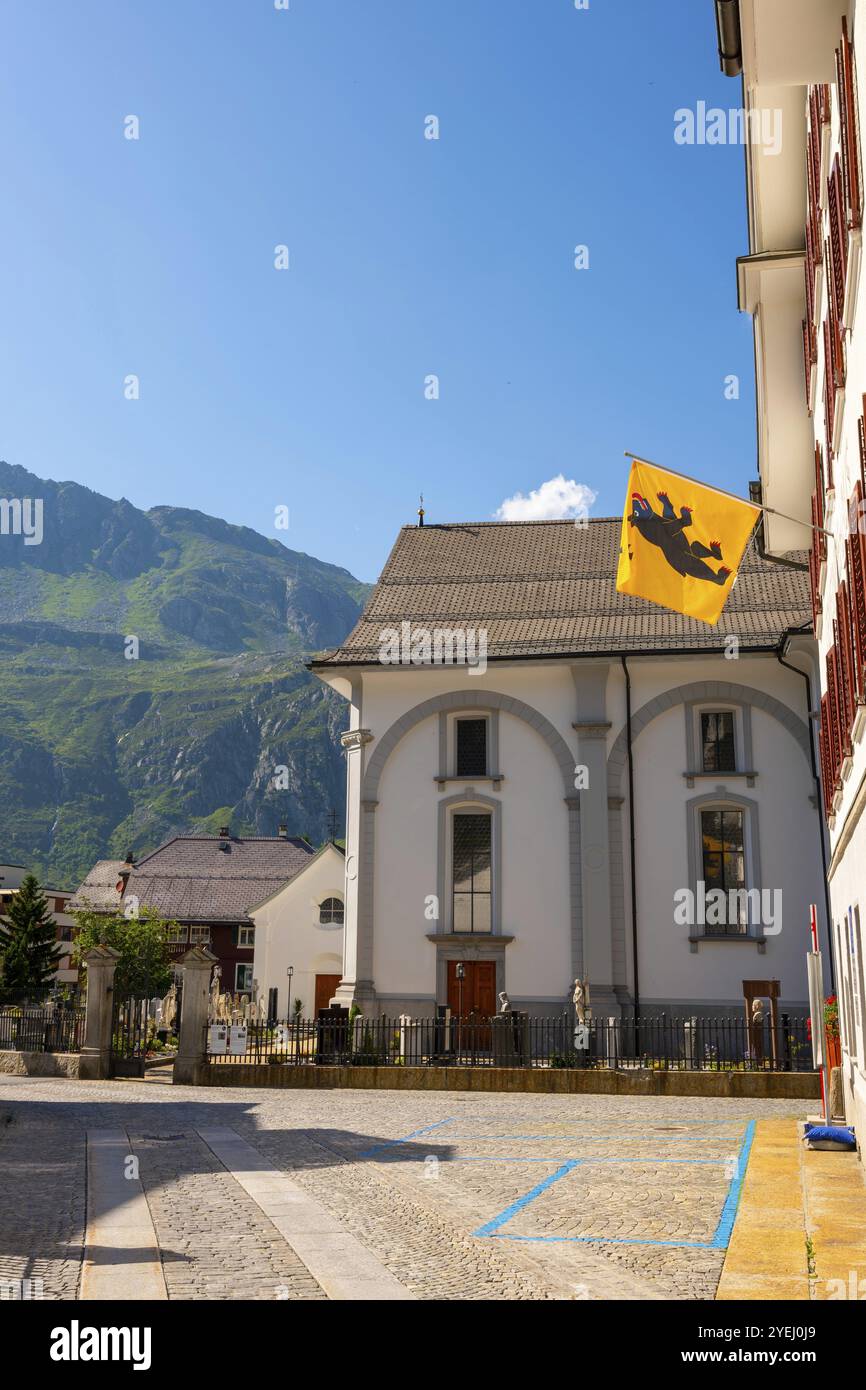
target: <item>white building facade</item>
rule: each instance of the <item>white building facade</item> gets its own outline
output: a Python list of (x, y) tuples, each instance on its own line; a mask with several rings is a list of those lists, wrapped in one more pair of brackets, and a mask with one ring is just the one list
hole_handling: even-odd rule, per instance
[[(740, 307), (754, 314), (757, 373), (759, 464), (763, 503), (815, 527), (814, 531), (772, 514), (764, 525), (767, 551), (782, 558), (793, 549), (809, 546), (814, 630), (819, 644), (820, 689), (816, 694), (828, 846), (827, 867), (842, 1048), (842, 1070), (847, 1118), (866, 1132), (866, 814), (866, 430), (866, 279), (862, 271), (863, 175), (861, 132), (866, 114), (862, 57), (866, 51), (866, 7), (843, 0), (792, 0), (783, 7), (768, 0), (719, 0), (717, 7), (723, 69), (743, 79), (746, 111), (781, 110), (785, 121), (781, 156), (750, 144), (746, 153), (750, 250), (739, 262)], [(827, 993), (834, 985), (825, 961)]]
[(296, 1001), (300, 1001), (300, 1018), (313, 1019), (321, 1008), (329, 1006), (343, 976), (343, 958), (345, 855), (333, 842), (327, 842), (292, 880), (248, 912), (255, 924), (253, 975), (260, 993), (271, 1001), (271, 1017), (292, 1017)]
[[(312, 667), (351, 704), (350, 728), (343, 740), (347, 758), (346, 926), (343, 976), (336, 998), (382, 1014), (430, 1015), (441, 1005), (492, 1014), (503, 989), (514, 1005), (537, 1015), (562, 1012), (577, 978), (588, 979), (597, 1017), (639, 1006), (643, 1013), (743, 1012), (743, 980), (778, 979), (783, 1009), (803, 1010), (809, 907), (815, 901), (825, 930), (818, 799), (805, 672), (814, 671), (814, 641), (799, 630), (808, 619), (808, 578), (750, 556), (718, 630), (614, 591), (620, 522), (591, 521), (404, 527), (362, 619), (343, 646)], [(472, 666), (383, 661), (383, 633), (453, 630), (458, 620), (484, 639), (487, 661)], [(729, 921), (706, 920), (701, 895), (720, 885), (752, 896)]]

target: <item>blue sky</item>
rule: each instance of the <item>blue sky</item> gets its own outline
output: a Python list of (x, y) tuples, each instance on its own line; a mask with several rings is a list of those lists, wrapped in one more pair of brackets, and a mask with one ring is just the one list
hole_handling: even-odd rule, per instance
[[(292, 0), (288, 13), (267, 0), (54, 0), (32, 6), (0, 0), (0, 176), (5, 211), (0, 228), (0, 457), (53, 479), (71, 479), (142, 506), (187, 505), (247, 525), (372, 580), (380, 569), (399, 525), (413, 521), (422, 489), (430, 521), (490, 519), (504, 500), (561, 474), (596, 491), (595, 515), (619, 513), (626, 481), (625, 448), (743, 494), (756, 471), (751, 324), (736, 308), (734, 257), (747, 249), (742, 149), (674, 143), (676, 108), (740, 103), (740, 86), (718, 73), (712, 0), (595, 0), (582, 12), (569, 0)], [(290, 507), (290, 531), (274, 531), (274, 508)], [(289, 246), (290, 270), (274, 270), (274, 246)], [(575, 245), (589, 246), (589, 270), (574, 270)], [(124, 399), (124, 378), (139, 376), (140, 400)], [(123, 138), (127, 115), (140, 118), (140, 139)], [(439, 376), (440, 399), (424, 399), (427, 375)], [(725, 399), (727, 375), (740, 376), (740, 399)], [(439, 117), (440, 139), (424, 139), (426, 116)]]

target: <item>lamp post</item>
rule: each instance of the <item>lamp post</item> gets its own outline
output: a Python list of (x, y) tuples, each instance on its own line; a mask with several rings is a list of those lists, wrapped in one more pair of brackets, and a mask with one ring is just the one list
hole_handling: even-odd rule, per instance
[(456, 966), (455, 973), (458, 983), (458, 1064), (462, 1050), (463, 1001), (463, 991), (465, 975), (465, 966), (463, 962), (458, 962)]
[[(287, 1026), (291, 1029), (292, 1019), (292, 982), (294, 971), (294, 967), (290, 964), (287, 968), (288, 986)], [(295, 1053), (297, 1058), (298, 1046), (298, 1040), (296, 1036), (295, 1041)]]

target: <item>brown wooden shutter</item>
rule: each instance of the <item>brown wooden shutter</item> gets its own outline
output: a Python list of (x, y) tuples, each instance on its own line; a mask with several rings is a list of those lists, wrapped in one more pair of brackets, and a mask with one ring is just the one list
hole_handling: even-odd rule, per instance
[(825, 814), (828, 818), (832, 810), (832, 802), (835, 780), (833, 773), (831, 749), (832, 745), (832, 737), (830, 723), (829, 697), (825, 694), (821, 699), (819, 738), (819, 744), (823, 797)]
[[(819, 442), (815, 443), (815, 495), (817, 507), (817, 524), (820, 528), (824, 527), (825, 507), (825, 496), (828, 485), (825, 476), (823, 453)], [(826, 558), (826, 536), (822, 529), (816, 533), (815, 537), (821, 559)]]
[(844, 318), (844, 306), (848, 253), (848, 237), (845, 198), (840, 160), (836, 155), (828, 182), (828, 210), (831, 282), (830, 287), (835, 318), (841, 323)]
[(843, 17), (841, 45), (836, 51), (837, 93), (839, 106), (844, 188), (848, 227), (855, 229), (862, 225), (862, 193), (859, 121), (856, 90), (856, 76), (854, 48), (848, 33), (847, 19)]
[(866, 520), (862, 510), (863, 491), (859, 479), (855, 484), (849, 507), (848, 569), (850, 596), (850, 604), (855, 650), (862, 674), (859, 688), (861, 697), (866, 697), (866, 535), (864, 531)]
[(838, 642), (842, 683), (842, 703), (844, 740), (846, 751), (850, 748), (851, 735), (856, 713), (856, 669), (847, 581), (841, 580), (836, 596), (836, 603)]
[(830, 466), (832, 460), (835, 405), (835, 386), (833, 370), (833, 359), (829, 318), (825, 318), (822, 325), (824, 342), (825, 429), (826, 457)]
[(835, 646), (828, 651), (826, 658), (826, 677), (829, 717), (829, 734), (830, 768), (834, 787), (838, 778), (843, 756), (841, 729), (838, 701), (838, 687), (836, 651)]
[(856, 540), (849, 537), (846, 541), (846, 555), (848, 580), (846, 586), (846, 597), (854, 666), (855, 700), (862, 703), (866, 697), (866, 632), (862, 631), (859, 623), (856, 602), (856, 590), (859, 574), (859, 556)]

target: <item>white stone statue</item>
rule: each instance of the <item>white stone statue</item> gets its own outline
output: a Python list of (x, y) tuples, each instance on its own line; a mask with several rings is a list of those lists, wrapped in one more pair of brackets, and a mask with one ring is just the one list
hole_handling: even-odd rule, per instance
[(173, 981), (170, 988), (162, 1002), (161, 1026), (169, 1030), (173, 1029), (176, 1020), (177, 1008), (177, 992), (176, 983)]
[(498, 994), (499, 1004), (499, 1014), (505, 1014), (509, 1013), (513, 1010), (507, 992), (503, 991)]
[(578, 1023), (582, 1025), (586, 1023), (586, 1013), (588, 998), (588, 989), (585, 982), (577, 978), (574, 982), (574, 987), (572, 999), (575, 1009)]
[(765, 1019), (765, 1005), (763, 999), (757, 998), (752, 1001), (752, 1012), (751, 1021), (753, 1025), (762, 1025)]
[(209, 1009), (209, 1019), (212, 1021), (219, 1019), (220, 1015), (220, 985), (219, 976), (215, 973), (211, 983)]

